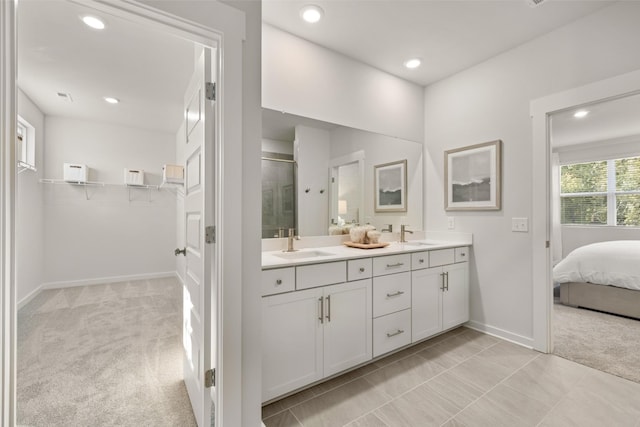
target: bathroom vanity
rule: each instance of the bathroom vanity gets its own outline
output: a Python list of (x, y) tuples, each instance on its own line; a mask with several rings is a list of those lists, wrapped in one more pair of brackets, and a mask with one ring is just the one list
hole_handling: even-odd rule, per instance
[(262, 252), (262, 401), (268, 401), (424, 340), (464, 323), (469, 319), (468, 261), (471, 235), (466, 239), (452, 241), (419, 240), (402, 243), (392, 242), (385, 248), (365, 250), (338, 245), (302, 249), (294, 252), (266, 251)]

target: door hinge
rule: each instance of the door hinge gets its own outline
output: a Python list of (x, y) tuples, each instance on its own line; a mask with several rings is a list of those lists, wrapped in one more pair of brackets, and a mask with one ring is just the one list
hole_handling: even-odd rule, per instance
[(214, 387), (216, 384), (216, 373), (215, 368), (211, 369), (210, 369), (205, 372), (205, 387), (208, 388)]
[(550, 248), (550, 241), (546, 241), (545, 246), (545, 248)]
[(206, 99), (211, 101), (215, 101), (216, 99), (216, 83), (214, 82), (206, 82), (205, 86), (206, 88)]
[(335, 177), (331, 177), (331, 183), (335, 183)]
[(207, 244), (211, 244), (216, 242), (216, 227), (214, 226), (207, 226), (205, 229), (205, 240)]

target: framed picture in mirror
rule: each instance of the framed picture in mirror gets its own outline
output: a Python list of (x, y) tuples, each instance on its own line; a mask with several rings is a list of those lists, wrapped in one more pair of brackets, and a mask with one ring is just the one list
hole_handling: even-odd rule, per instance
[(374, 166), (374, 193), (375, 212), (407, 212), (407, 159), (403, 160)]
[(501, 182), (502, 178), (501, 163), (501, 139), (488, 142), (445, 151), (444, 159), (445, 181), (445, 207), (446, 211), (471, 210), (501, 210)]

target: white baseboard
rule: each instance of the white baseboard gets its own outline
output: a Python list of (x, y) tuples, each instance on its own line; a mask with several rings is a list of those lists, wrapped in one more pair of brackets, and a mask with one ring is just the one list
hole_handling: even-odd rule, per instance
[(464, 325), (467, 327), (489, 335), (497, 337), (518, 345), (532, 349), (534, 342), (533, 338), (527, 337), (520, 335), (498, 328), (494, 327), (471, 320)]
[(121, 276), (117, 276), (69, 281), (48, 282), (42, 284), (23, 298), (17, 303), (17, 309), (19, 310), (28, 303), (43, 290), (50, 289), (57, 289), (80, 286), (94, 285), (127, 281), (151, 279), (171, 277), (176, 277), (182, 284), (182, 280), (176, 271), (171, 271), (167, 272), (161, 272)]
[(17, 306), (17, 310), (19, 310), (27, 304), (43, 290), (42, 284), (35, 289), (33, 290), (19, 301), (18, 300)]

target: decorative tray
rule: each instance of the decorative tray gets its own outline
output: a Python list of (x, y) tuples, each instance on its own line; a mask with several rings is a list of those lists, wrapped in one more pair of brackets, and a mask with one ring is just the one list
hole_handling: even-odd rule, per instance
[(345, 246), (363, 249), (367, 249), (382, 248), (387, 246), (391, 243), (388, 242), (374, 243), (363, 244), (365, 243), (355, 243), (350, 241), (346, 241), (344, 244)]

